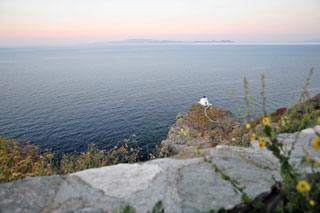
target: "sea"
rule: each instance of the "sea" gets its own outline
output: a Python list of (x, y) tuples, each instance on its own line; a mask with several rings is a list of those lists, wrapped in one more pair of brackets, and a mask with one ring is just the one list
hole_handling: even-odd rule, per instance
[(210, 102), (220, 108), (230, 111), (239, 116), (235, 102), (232, 97), (232, 89), (238, 99), (242, 109), (244, 109), (244, 76), (246, 78), (257, 109), (261, 113), (262, 103), (261, 92), (262, 88), (261, 75), (265, 76), (265, 95), (267, 99), (266, 109), (271, 112), (279, 108), (290, 106), (291, 100), (297, 101), (311, 68), (315, 68), (308, 87), (310, 97), (320, 92), (320, 45), (290, 44), (167, 44), (146, 44), (142, 45), (88, 45), (6, 48), (0, 48), (0, 137), (15, 138), (21, 141), (27, 140), (43, 149), (47, 148), (58, 153), (78, 151), (85, 151), (89, 143), (93, 142), (101, 149), (109, 149), (118, 143), (135, 135), (135, 139), (139, 146), (148, 152), (166, 138), (169, 128), (175, 121), (178, 113), (185, 113), (203, 96), (207, 96)]

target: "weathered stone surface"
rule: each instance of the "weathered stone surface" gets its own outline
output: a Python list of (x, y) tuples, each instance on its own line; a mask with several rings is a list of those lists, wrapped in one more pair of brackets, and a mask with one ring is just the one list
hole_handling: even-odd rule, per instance
[[(81, 171), (73, 174), (70, 176), (79, 176), (93, 187), (103, 190), (107, 194), (119, 198), (125, 197), (126, 195), (131, 193), (149, 188), (152, 181), (162, 170), (159, 166), (155, 165), (139, 164), (134, 164), (130, 165), (126, 164), (117, 164), (119, 165), (100, 168), (85, 170), (87, 171)], [(109, 184), (104, 184), (107, 182)]]
[(105, 194), (101, 190), (90, 187), (89, 185), (78, 177), (60, 176), (55, 175), (55, 176), (28, 178), (11, 183), (0, 184), (0, 213), (25, 212), (93, 212), (103, 212), (107, 209), (113, 209), (118, 208), (120, 203), (117, 199)]
[[(143, 163), (129, 164), (123, 164), (95, 169), (91, 169), (75, 173), (68, 176), (56, 176), (29, 178), (11, 183), (0, 184), (0, 212), (70, 212), (85, 213), (116, 212), (119, 207), (128, 204), (135, 208), (137, 212), (144, 212), (151, 211), (154, 205), (161, 200), (165, 211), (169, 213), (190, 212), (204, 212), (222, 207), (231, 208), (240, 202), (240, 196), (235, 194), (231, 184), (223, 180), (220, 176), (212, 170), (211, 166), (200, 158), (189, 155), (179, 155), (180, 159), (173, 158), (157, 159)], [(279, 163), (266, 148), (258, 148), (257, 141), (253, 141), (250, 148), (219, 145), (213, 148), (205, 148), (201, 150), (220, 168), (228, 175), (237, 180), (241, 185), (246, 186), (245, 190), (249, 196), (253, 198), (264, 192), (268, 192), (275, 180), (280, 180), (279, 169)], [(311, 142), (315, 135), (313, 129), (306, 129), (300, 133), (290, 160), (293, 164), (299, 162), (305, 155), (304, 150), (308, 152), (312, 159), (320, 159), (319, 152), (312, 151)], [(283, 139), (289, 149), (298, 134), (293, 134), (280, 134), (278, 139)], [(320, 132), (320, 125), (315, 128)]]

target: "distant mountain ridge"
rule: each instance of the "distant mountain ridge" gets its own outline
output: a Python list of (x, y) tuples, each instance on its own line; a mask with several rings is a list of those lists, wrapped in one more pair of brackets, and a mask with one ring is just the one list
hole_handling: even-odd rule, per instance
[(189, 41), (169, 40), (160, 40), (152, 39), (136, 38), (132, 38), (134, 39), (129, 39), (116, 41), (102, 42), (90, 43), (80, 44), (83, 46), (87, 46), (87, 45), (91, 46), (93, 45), (95, 46), (115, 44), (261, 44), (267, 44), (288, 43), (297, 44), (302, 43), (309, 44), (316, 43), (320, 43), (320, 40), (299, 41), (291, 42), (247, 42), (241, 43), (243, 42), (237, 42), (230, 40), (201, 40)]
[(233, 41), (229, 40), (221, 40), (217, 41), (213, 40), (203, 41), (183, 41), (167, 40), (163, 40), (145, 39), (141, 39), (137, 38), (139, 39), (129, 39), (120, 41), (116, 41), (106, 42), (107, 45), (107, 43), (110, 44), (154, 44), (171, 43), (234, 43)]

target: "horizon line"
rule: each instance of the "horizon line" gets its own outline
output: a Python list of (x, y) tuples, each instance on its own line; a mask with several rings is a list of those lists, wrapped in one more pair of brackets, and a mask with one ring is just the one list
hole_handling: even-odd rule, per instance
[[(298, 41), (286, 42), (282, 41), (264, 42), (240, 42), (229, 40), (203, 40), (181, 41), (177, 40), (157, 39), (131, 38), (133, 39), (127, 39), (123, 40), (95, 42), (77, 43), (55, 44), (36, 44), (16, 45), (0, 46), (1, 49), (10, 48), (24, 48), (59, 47), (82, 46), (96, 46), (101, 45), (105, 46), (120, 45), (133, 45), (131, 46), (138, 45), (320, 45), (320, 40), (310, 41)], [(144, 40), (149, 42), (129, 42), (134, 40)]]

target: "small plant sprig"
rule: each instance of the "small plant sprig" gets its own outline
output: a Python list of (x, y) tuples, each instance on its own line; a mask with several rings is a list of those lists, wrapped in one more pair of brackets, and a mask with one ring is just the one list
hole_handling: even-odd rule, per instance
[[(121, 205), (120, 203), (120, 207), (117, 209), (117, 213), (136, 213), (136, 211), (132, 206), (128, 205), (127, 204), (124, 208), (122, 203)], [(149, 211), (146, 213), (163, 213), (165, 212), (163, 207), (162, 205), (162, 201), (158, 201), (154, 206), (151, 212)]]

